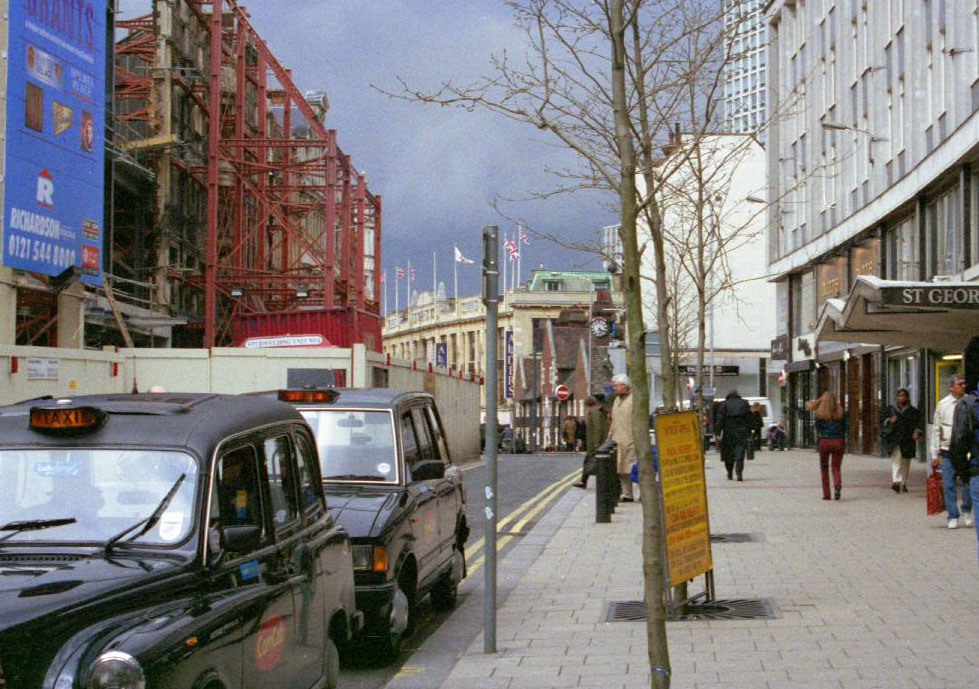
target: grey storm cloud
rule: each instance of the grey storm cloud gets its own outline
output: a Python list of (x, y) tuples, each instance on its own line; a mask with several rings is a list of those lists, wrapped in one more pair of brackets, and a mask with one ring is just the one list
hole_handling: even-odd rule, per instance
[[(326, 89), (331, 105), (327, 125), (338, 130), (338, 142), (360, 170), (367, 172), (370, 189), (384, 198), (383, 266), (391, 278), (394, 266), (410, 259), (417, 267), (418, 285), (431, 286), (432, 251), (438, 252), (440, 280), (451, 283), (451, 244), (456, 243), (471, 257), (477, 258), (481, 225), (513, 226), (490, 205), (494, 197), (521, 198), (531, 191), (545, 191), (557, 184), (544, 170), (574, 164), (569, 153), (548, 143), (536, 129), (482, 111), (474, 113), (393, 99), (381, 91), (400, 92), (399, 78), (418, 90), (432, 90), (447, 80), (468, 84), (487, 72), (490, 55), (506, 49), (512, 57), (524, 54), (523, 38), (502, 0), (375, 0), (368, 2), (333, 0), (246, 2), (252, 22), (301, 90)], [(580, 240), (593, 238), (600, 227), (615, 221), (601, 194), (591, 193), (504, 205), (509, 215), (522, 218), (538, 230)], [(554, 270), (597, 265), (595, 258), (538, 241), (524, 250), (524, 269), (543, 263)], [(149, 12), (150, 0), (121, 0), (123, 17)], [(474, 291), (479, 283), (474, 269), (460, 274), (460, 291)]]

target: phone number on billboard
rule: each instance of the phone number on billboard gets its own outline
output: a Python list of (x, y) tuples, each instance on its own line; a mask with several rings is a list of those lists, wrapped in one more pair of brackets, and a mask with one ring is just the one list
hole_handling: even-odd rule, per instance
[(7, 251), (9, 256), (48, 264), (63, 267), (67, 267), (75, 263), (76, 255), (76, 250), (59, 246), (37, 239), (33, 240), (13, 234), (9, 237)]

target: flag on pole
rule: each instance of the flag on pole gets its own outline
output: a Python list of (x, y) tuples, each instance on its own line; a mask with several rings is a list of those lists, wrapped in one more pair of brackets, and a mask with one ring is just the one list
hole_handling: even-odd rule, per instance
[(455, 258), (456, 263), (469, 264), (474, 264), (474, 261), (465, 257), (458, 248), (454, 246)]
[(416, 278), (416, 274), (415, 267), (410, 264), (410, 262), (409, 261), (408, 268), (410, 272), (410, 276), (411, 280)]
[(405, 276), (405, 272), (403, 268), (397, 265), (396, 270), (396, 275), (399, 280), (404, 278)]
[(529, 245), (529, 238), (527, 234), (523, 231), (522, 226), (519, 230), (519, 239), (521, 243), (525, 245)]
[(380, 276), (380, 283), (384, 284), (386, 281), (386, 272), (382, 272), (382, 273)]

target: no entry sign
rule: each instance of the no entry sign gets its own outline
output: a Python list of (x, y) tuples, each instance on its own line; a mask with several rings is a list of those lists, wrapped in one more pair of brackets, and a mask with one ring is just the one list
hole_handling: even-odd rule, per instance
[(570, 390), (567, 386), (562, 384), (563, 385), (558, 385), (555, 389), (555, 397), (559, 400), (564, 401), (570, 397)]

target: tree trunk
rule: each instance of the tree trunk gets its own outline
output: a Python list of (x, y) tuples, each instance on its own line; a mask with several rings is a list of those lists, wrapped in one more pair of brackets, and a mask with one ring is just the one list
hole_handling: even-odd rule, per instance
[[(631, 134), (626, 95), (624, 0), (612, 0), (610, 8), (610, 29), (612, 49), (612, 87), (615, 130), (620, 166), (621, 234), (624, 264), (624, 290), (628, 329), (627, 364), (632, 383), (633, 405), (633, 432), (639, 455), (641, 504), (643, 512), (642, 548), (644, 565), (644, 595), (647, 623), (647, 646), (652, 689), (668, 689), (670, 682), (670, 668), (663, 596), (664, 575), (660, 496), (653, 476), (651, 447), (648, 432), (649, 392), (645, 361), (645, 329), (643, 317), (637, 230), (638, 206), (636, 183), (636, 154)], [(662, 240), (657, 244), (654, 236), (654, 249), (657, 253), (657, 295), (665, 295), (665, 271), (661, 270)], [(666, 305), (660, 298), (657, 310), (658, 320), (662, 323), (667, 315)], [(661, 330), (661, 346), (669, 350), (669, 340)], [(672, 397), (672, 385), (666, 387), (668, 397)]]

